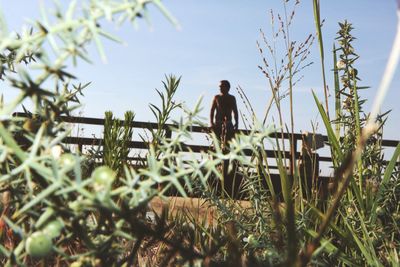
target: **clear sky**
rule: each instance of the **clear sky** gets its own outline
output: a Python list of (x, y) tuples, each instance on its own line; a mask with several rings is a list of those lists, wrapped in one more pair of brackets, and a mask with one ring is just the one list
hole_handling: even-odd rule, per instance
[[(218, 0), (187, 1), (167, 0), (163, 2), (180, 23), (181, 29), (177, 30), (155, 9), (151, 9), (152, 26), (148, 27), (143, 20), (138, 30), (127, 24), (119, 28), (107, 27), (127, 42), (126, 46), (104, 41), (109, 62), (105, 64), (100, 61), (95, 49), (88, 50), (96, 64), (92, 65), (81, 62), (74, 72), (82, 82), (92, 81), (92, 85), (85, 91), (83, 116), (94, 117), (103, 117), (104, 111), (111, 110), (119, 117), (127, 110), (135, 111), (137, 120), (154, 121), (147, 104), (159, 102), (154, 88), (162, 88), (161, 81), (166, 73), (182, 76), (181, 86), (175, 100), (184, 101), (189, 107), (194, 105), (199, 97), (203, 96), (204, 110), (202, 114), (208, 122), (208, 112), (213, 95), (218, 93), (218, 82), (222, 79), (228, 79), (234, 88), (239, 85), (243, 88), (254, 107), (258, 116), (262, 117), (266, 105), (271, 95), (266, 79), (256, 66), (263, 63), (255, 42), (260, 39), (259, 28), (264, 29), (268, 36), (270, 25), (270, 9), (282, 12), (282, 0), (260, 1)], [(328, 86), (333, 89), (332, 76), (332, 46), (338, 30), (338, 22), (346, 19), (353, 23), (355, 28), (353, 34), (358, 38), (354, 44), (356, 50), (361, 57), (357, 65), (362, 85), (372, 86), (366, 91), (362, 92), (361, 96), (369, 100), (364, 111), (368, 111), (380, 81), (393, 40), (397, 21), (395, 0), (337, 0), (335, 1), (321, 1), (321, 17), (325, 19), (323, 34), (325, 45)], [(322, 84), (318, 47), (315, 42), (309, 60), (315, 63), (303, 71), (304, 79), (294, 87), (294, 102), (296, 131), (311, 131), (311, 121), (319, 121), (317, 111), (311, 95), (311, 89), (315, 90), (323, 101)], [(39, 18), (38, 0), (0, 0), (0, 4), (7, 19), (9, 28), (19, 30), (27, 18)], [(389, 118), (385, 132), (385, 138), (400, 139), (399, 131), (400, 113), (400, 85), (398, 70), (383, 108), (393, 110)], [(291, 34), (293, 40), (302, 41), (311, 33), (315, 32), (312, 4), (312, 0), (302, 0), (296, 12)], [(12, 97), (11, 89), (2, 85), (0, 92), (5, 95), (6, 100)], [(247, 113), (233, 87), (232, 93), (237, 96), (240, 110)], [(332, 96), (329, 102), (333, 108), (334, 100)], [(286, 120), (289, 123), (289, 114), (287, 109)], [(320, 131), (324, 132), (321, 124)], [(283, 100), (287, 104), (288, 98)]]

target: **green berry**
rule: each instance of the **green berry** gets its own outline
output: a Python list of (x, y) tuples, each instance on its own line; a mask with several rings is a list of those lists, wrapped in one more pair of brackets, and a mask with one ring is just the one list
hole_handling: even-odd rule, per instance
[(257, 247), (258, 245), (258, 241), (254, 235), (252, 234), (251, 233), (248, 237), (248, 244), (252, 247)]
[(49, 236), (45, 234), (45, 233), (41, 231), (38, 231), (33, 233), (28, 237), (26, 241), (25, 248), (27, 252), (31, 257), (38, 258), (42, 258), (46, 256), (51, 252), (53, 244)]
[(98, 191), (106, 188), (110, 188), (116, 176), (116, 174), (113, 170), (106, 166), (101, 166), (96, 168), (93, 172), (91, 177), (92, 177), (94, 184), (95, 189)]
[(376, 214), (380, 216), (384, 215), (385, 211), (382, 207), (377, 207), (376, 210)]
[(43, 232), (51, 238), (55, 238), (59, 236), (64, 226), (63, 222), (60, 220), (54, 220), (50, 222), (44, 227)]
[(66, 153), (68, 154), (63, 154), (60, 158), (60, 165), (69, 169), (72, 169), (76, 162), (76, 159), (74, 155), (70, 154)]

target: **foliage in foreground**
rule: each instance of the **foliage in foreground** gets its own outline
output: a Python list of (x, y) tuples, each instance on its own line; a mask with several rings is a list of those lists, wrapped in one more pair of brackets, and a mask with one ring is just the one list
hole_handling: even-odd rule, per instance
[[(193, 125), (204, 125), (198, 117), (200, 102), (192, 111), (172, 101), (180, 80), (170, 75), (164, 83), (165, 92), (158, 91), (163, 107), (150, 106), (160, 126), (153, 130), (144, 168), (134, 169), (125, 165), (127, 154), (125, 143), (131, 138), (132, 132), (128, 122), (123, 126), (108, 113), (104, 139), (108, 140), (103, 153), (105, 166), (91, 166), (94, 159), (62, 150), (62, 139), (69, 134), (64, 124), (57, 121), (57, 117), (72, 111), (84, 86), (71, 86), (68, 81), (75, 77), (64, 69), (67, 59), (86, 58), (84, 51), (89, 42), (95, 42), (103, 59), (104, 55), (99, 36), (112, 37), (103, 31), (97, 22), (102, 18), (135, 21), (139, 17), (146, 16), (146, 5), (153, 3), (169, 16), (160, 1), (91, 1), (79, 18), (74, 16), (78, 1), (72, 1), (67, 11), (57, 8), (55, 20), (44, 19), (36, 24), (34, 31), (23, 33), (18, 37), (6, 35), (3, 28), (1, 41), (2, 77), (21, 91), (19, 96), (11, 102), (0, 104), (0, 161), (1, 167), (0, 188), (3, 198), (0, 225), (0, 249), (2, 265), (30, 266), (35, 264), (84, 266), (179, 265), (230, 266), (287, 266), (312, 264), (329, 266), (394, 265), (399, 264), (400, 190), (399, 168), (396, 162), (400, 154), (400, 146), (395, 151), (392, 159), (386, 167), (382, 168), (380, 140), (382, 136), (378, 134), (360, 159), (354, 163), (351, 156), (355, 145), (359, 140), (363, 125), (360, 115), (362, 103), (358, 98), (356, 81), (358, 76), (353, 66), (354, 49), (350, 49), (350, 26), (343, 23), (341, 29), (340, 68), (343, 72), (342, 91), (350, 98), (349, 103), (335, 120), (347, 136), (345, 140), (339, 140), (324, 109), (317, 99), (316, 103), (328, 132), (335, 172), (332, 191), (329, 197), (323, 199), (316, 188), (308, 198), (302, 195), (300, 174), (295, 170), (293, 176), (287, 173), (284, 157), (278, 141), (274, 141), (280, 181), (282, 185), (282, 197), (274, 190), (272, 176), (264, 150), (264, 141), (270, 141), (269, 136), (273, 129), (253, 122), (251, 134), (246, 135), (238, 134), (230, 144), (228, 152), (219, 149), (197, 157), (180, 155), (183, 141), (191, 137), (188, 129)], [(148, 202), (156, 196), (163, 197), (172, 187), (181, 195), (196, 194), (208, 200), (209, 205), (217, 210), (217, 223), (195, 220), (190, 213), (182, 212), (174, 215), (166, 209), (152, 220), (146, 217)], [(227, 161), (236, 166), (235, 173), (243, 177), (242, 195), (249, 203), (248, 207), (210, 188), (210, 181), (221, 178), (221, 165)], [(180, 107), (186, 115), (169, 136), (163, 127), (171, 111)], [(31, 99), (34, 106), (32, 118), (15, 118), (10, 114), (27, 99)], [(47, 41), (55, 53), (50, 56), (45, 45)], [(282, 97), (274, 97), (275, 104), (279, 110)], [(14, 74), (15, 65), (28, 64)], [(290, 66), (292, 61), (291, 49), (286, 55)], [(133, 120), (133, 113), (127, 113), (126, 121)], [(48, 82), (52, 77), (57, 83), (51, 87)], [(120, 145), (117, 140), (119, 136), (123, 136)], [(338, 80), (335, 88), (341, 88)], [(252, 157), (245, 156), (250, 150)], [(43, 72), (32, 71), (33, 67)]]

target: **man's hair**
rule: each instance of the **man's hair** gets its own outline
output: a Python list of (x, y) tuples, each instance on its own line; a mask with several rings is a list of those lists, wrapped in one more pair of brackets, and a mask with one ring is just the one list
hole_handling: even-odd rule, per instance
[(222, 85), (226, 86), (229, 90), (230, 88), (230, 84), (228, 80), (222, 80), (220, 81), (221, 85)]

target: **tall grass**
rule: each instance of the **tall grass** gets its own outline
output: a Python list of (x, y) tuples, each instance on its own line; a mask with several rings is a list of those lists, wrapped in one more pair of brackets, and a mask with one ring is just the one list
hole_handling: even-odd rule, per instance
[[(112, 21), (119, 13), (120, 19), (135, 22), (135, 18), (146, 16), (146, 5), (153, 3), (170, 19), (169, 14), (159, 1), (96, 1), (82, 7), (89, 16), (74, 17), (78, 1), (72, 1), (65, 13), (57, 6), (59, 20), (52, 26), (47, 18), (37, 24), (36, 31), (17, 39), (8, 36), (0, 43), (4, 74), (13, 86), (22, 90), (22, 94), (9, 104), (0, 106), (0, 114), (5, 117), (0, 122), (0, 190), (4, 195), (0, 228), (0, 262), (6, 266), (58, 265), (87, 266), (133, 266), (137, 265), (166, 266), (366, 266), (399, 266), (400, 172), (399, 168), (400, 144), (395, 150), (388, 164), (383, 167), (382, 152), (382, 129), (386, 114), (362, 115), (363, 101), (359, 93), (360, 88), (351, 33), (352, 25), (346, 21), (339, 25), (338, 44), (334, 46), (335, 120), (328, 115), (328, 103), (319, 1), (314, 1), (314, 12), (320, 49), (325, 97), (325, 106), (313, 95), (328, 136), (334, 173), (329, 183), (333, 185), (329, 196), (322, 197), (318, 187), (311, 188), (310, 193), (303, 195), (304, 180), (309, 173), (302, 173), (293, 158), (294, 100), (293, 94), (303, 68), (308, 66), (307, 59), (314, 37), (310, 35), (295, 47), (290, 37), (290, 28), (296, 12), (288, 12), (290, 4), (295, 9), (299, 2), (284, 1), (284, 16), (272, 14), (272, 21), (277, 21), (278, 29), (272, 24), (272, 44), (263, 31), (258, 45), (263, 65), (259, 67), (266, 78), (271, 91), (271, 98), (260, 124), (245, 90), (238, 88), (252, 120), (245, 121), (251, 131), (248, 135), (239, 132), (224, 151), (216, 144), (213, 150), (198, 155), (182, 156), (182, 141), (191, 136), (190, 127), (204, 124), (199, 116), (201, 101), (191, 110), (174, 100), (181, 79), (171, 75), (163, 83), (164, 90), (157, 91), (161, 104), (151, 104), (150, 109), (157, 121), (157, 129), (152, 129), (145, 166), (136, 169), (126, 165), (127, 143), (132, 137), (131, 125), (133, 114), (127, 113), (124, 126), (108, 112), (106, 118), (104, 159), (107, 166), (97, 166), (89, 175), (82, 171), (86, 158), (66, 152), (59, 156), (52, 152), (68, 134), (55, 118), (70, 111), (69, 103), (78, 95), (80, 89), (59, 91), (54, 88), (44, 88), (44, 82), (52, 76), (60, 84), (73, 76), (61, 67), (67, 58), (86, 58), (82, 52), (90, 39), (97, 45), (101, 59), (105, 57), (99, 37), (109, 35), (96, 26), (97, 20), (104, 17)], [(182, 196), (197, 195), (206, 201), (206, 209), (216, 210), (211, 220), (198, 220), (188, 211), (172, 212), (166, 207), (149, 219), (146, 214), (150, 201), (157, 196), (164, 200), (172, 187)], [(213, 189), (211, 182), (223, 179), (223, 164), (227, 161), (234, 163), (233, 173), (243, 178), (241, 194), (244, 202), (237, 201), (228, 194), (221, 194)], [(46, 65), (37, 78), (30, 77), (30, 65), (19, 72), (20, 78), (12, 76), (13, 66), (33, 58)], [(14, 118), (9, 115), (26, 98), (32, 98), (35, 103), (35, 118)], [(76, 50), (56, 49), (56, 65), (49, 66), (42, 56), (47, 50), (43, 43), (48, 42), (54, 48), (65, 45), (58, 40), (71, 40)], [(180, 110), (185, 115), (175, 128), (165, 129), (173, 110)], [(265, 152), (265, 141), (274, 146), (277, 173), (273, 173), (271, 164)], [(287, 166), (283, 136), (285, 131), (291, 134), (291, 165)], [(286, 129), (282, 105), (288, 95), (290, 104), (290, 130)], [(270, 111), (274, 106), (279, 114), (279, 125), (265, 127)], [(394, 46), (394, 56), (389, 62), (390, 69), (395, 66), (398, 46)], [(283, 55), (276, 49), (279, 37), (283, 39)], [(387, 72), (382, 87), (387, 87), (391, 71)], [(34, 247), (37, 236), (45, 246)], [(211, 133), (210, 138), (217, 144), (217, 137)], [(71, 32), (87, 33), (75, 37)], [(269, 137), (278, 130), (275, 140)]]

